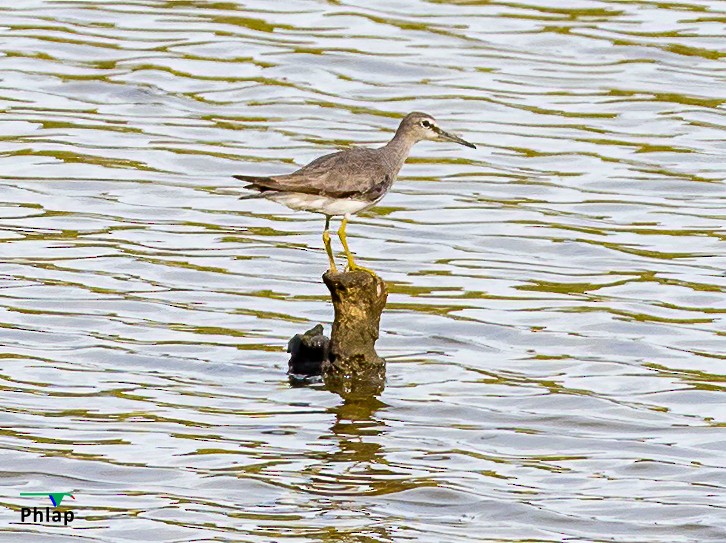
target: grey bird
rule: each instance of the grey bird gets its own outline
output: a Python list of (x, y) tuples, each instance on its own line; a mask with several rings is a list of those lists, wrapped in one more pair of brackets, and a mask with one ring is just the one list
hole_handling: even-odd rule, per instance
[(385, 145), (379, 148), (357, 147), (319, 157), (293, 173), (266, 177), (239, 175), (233, 177), (248, 183), (245, 187), (259, 192), (250, 197), (262, 197), (283, 204), (292, 209), (309, 211), (324, 214), (326, 218), (323, 239), (332, 272), (337, 271), (330, 243), (329, 225), (331, 216), (344, 216), (338, 232), (348, 263), (348, 270), (363, 270), (373, 272), (356, 264), (348, 247), (345, 230), (350, 217), (375, 205), (383, 198), (392, 185), (415, 143), (423, 140), (450, 141), (475, 149), (475, 145), (440, 128), (437, 121), (429, 114), (418, 112), (411, 112), (402, 120), (393, 138)]

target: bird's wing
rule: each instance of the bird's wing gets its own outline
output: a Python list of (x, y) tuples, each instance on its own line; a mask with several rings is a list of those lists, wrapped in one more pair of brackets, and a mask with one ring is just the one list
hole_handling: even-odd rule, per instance
[(250, 184), (245, 187), (261, 191), (280, 191), (322, 195), (333, 197), (369, 197), (384, 193), (393, 181), (376, 149), (354, 148), (349, 150), (334, 153), (320, 157), (295, 172), (285, 175), (265, 177), (233, 176)]

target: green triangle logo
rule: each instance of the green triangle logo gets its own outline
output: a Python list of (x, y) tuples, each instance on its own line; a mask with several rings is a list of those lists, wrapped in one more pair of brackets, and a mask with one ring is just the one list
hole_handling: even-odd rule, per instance
[(54, 507), (58, 507), (66, 496), (69, 496), (74, 499), (76, 498), (69, 492), (52, 493), (42, 492), (28, 492), (26, 493), (21, 493), (20, 496), (48, 496), (53, 504)]
[(70, 493), (49, 493), (49, 496), (55, 507), (61, 506), (60, 505), (62, 501), (65, 496), (69, 496), (74, 499), (75, 499), (73, 495)]

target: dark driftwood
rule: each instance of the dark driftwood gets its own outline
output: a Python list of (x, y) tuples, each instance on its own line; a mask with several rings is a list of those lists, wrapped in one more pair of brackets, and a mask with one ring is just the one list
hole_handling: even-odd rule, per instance
[(321, 323), (302, 334), (297, 334), (289, 340), (287, 352), (291, 354), (288, 364), (288, 373), (291, 383), (295, 385), (301, 385), (319, 381), (322, 373), (322, 364), (328, 357), (328, 353), (330, 340), (323, 333), (323, 327)]
[(323, 361), (322, 369), (323, 379), (327, 388), (344, 396), (376, 394), (383, 390), (385, 379), (385, 361), (377, 355), (374, 347), (379, 335), (380, 318), (387, 299), (387, 290), (384, 282), (378, 277), (366, 271), (360, 270), (340, 273), (326, 272), (323, 276), (323, 280), (330, 291), (334, 309), (334, 318), (327, 360)]

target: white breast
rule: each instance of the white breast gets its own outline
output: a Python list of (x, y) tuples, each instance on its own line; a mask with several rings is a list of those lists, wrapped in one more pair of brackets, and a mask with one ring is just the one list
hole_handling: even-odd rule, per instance
[(271, 192), (265, 195), (266, 198), (296, 210), (302, 210), (320, 213), (330, 216), (335, 216), (351, 214), (356, 214), (375, 205), (380, 199), (373, 201), (367, 201), (345, 198), (340, 199), (318, 195), (298, 193)]

